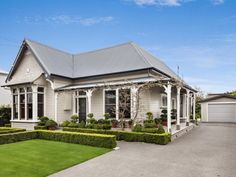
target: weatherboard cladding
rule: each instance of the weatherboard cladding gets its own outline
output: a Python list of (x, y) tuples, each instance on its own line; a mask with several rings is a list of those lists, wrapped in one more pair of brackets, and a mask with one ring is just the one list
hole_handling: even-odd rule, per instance
[(74, 55), (55, 49), (31, 40), (26, 39), (25, 41), (26, 43), (32, 51), (48, 74), (57, 75), (66, 77), (71, 78), (76, 78), (93, 76), (106, 74), (113, 73), (130, 71), (137, 70), (141, 69), (154, 68), (162, 72), (171, 77), (180, 79), (172, 70), (161, 61), (150, 54), (146, 51), (135, 44), (131, 42), (107, 48), (84, 53)]

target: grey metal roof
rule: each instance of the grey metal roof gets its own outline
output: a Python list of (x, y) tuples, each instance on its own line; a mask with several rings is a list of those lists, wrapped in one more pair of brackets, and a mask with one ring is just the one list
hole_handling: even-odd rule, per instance
[(0, 74), (8, 75), (6, 74), (9, 74), (5, 71), (0, 69)]
[(236, 99), (236, 96), (232, 96), (227, 94), (223, 94), (215, 96), (208, 98), (204, 99), (198, 102), (201, 103), (206, 102), (214, 100), (221, 98), (225, 98)]
[(27, 39), (25, 41), (33, 52), (41, 64), (48, 73), (71, 78), (76, 78), (92, 76), (107, 74), (112, 73), (123, 72), (137, 70), (141, 69), (154, 68), (171, 77), (175, 78), (180, 79), (169, 67), (160, 60), (155, 57), (140, 47), (136, 44), (132, 42), (127, 43), (118, 45), (111, 47), (84, 53), (74, 55), (47, 46), (31, 40)]

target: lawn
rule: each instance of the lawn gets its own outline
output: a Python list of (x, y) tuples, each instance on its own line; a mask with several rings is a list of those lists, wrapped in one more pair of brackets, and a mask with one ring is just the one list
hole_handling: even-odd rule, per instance
[(0, 177), (43, 177), (48, 175), (62, 170), (90, 159), (103, 154), (107, 152), (112, 151), (110, 149), (94, 147), (76, 144), (72, 144), (52, 141), (42, 140), (30, 140), (9, 144), (0, 145)]

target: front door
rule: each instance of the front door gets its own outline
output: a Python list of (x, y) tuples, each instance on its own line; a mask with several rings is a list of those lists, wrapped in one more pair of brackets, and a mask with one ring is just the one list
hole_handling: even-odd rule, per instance
[(79, 98), (79, 117), (80, 123), (83, 119), (86, 123), (86, 98)]

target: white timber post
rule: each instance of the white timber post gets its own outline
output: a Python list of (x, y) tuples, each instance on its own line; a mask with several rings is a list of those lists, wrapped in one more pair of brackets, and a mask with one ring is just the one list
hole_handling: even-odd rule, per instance
[(170, 134), (171, 132), (171, 87), (172, 87), (168, 82), (168, 85), (166, 86), (164, 86), (166, 94), (167, 94), (167, 130)]
[(187, 110), (186, 114), (187, 112), (186, 126), (189, 126), (190, 116), (190, 108), (189, 110), (190, 106), (189, 108), (190, 105), (189, 101), (190, 95), (190, 91), (188, 90), (186, 90), (187, 94), (186, 96), (187, 96), (186, 100), (187, 106)]
[(13, 91), (13, 89), (11, 89), (11, 120), (15, 119), (14, 118), (14, 107), (13, 109), (14, 105), (14, 101), (13, 96), (14, 98), (13, 94), (14, 96)]
[(28, 116), (27, 105), (28, 107), (27, 103), (28, 101), (27, 94), (27, 87), (24, 87), (25, 93), (25, 120), (27, 120)]
[(92, 113), (91, 108), (91, 99), (93, 90), (91, 89), (90, 89), (86, 91), (86, 95), (88, 100), (88, 113)]
[(32, 90), (33, 104), (33, 120), (37, 121), (38, 119), (38, 108), (37, 103), (38, 103), (37, 88), (38, 88), (35, 84), (33, 87), (32, 85)]
[(193, 120), (196, 120), (196, 112), (195, 114), (196, 110), (196, 95), (197, 94), (193, 93)]
[(117, 88), (116, 91), (116, 120), (119, 120), (119, 88)]
[(181, 87), (177, 87), (177, 122), (176, 129), (179, 130), (180, 130), (180, 95)]
[(58, 95), (59, 93), (58, 92), (54, 92), (55, 95), (54, 96), (55, 102), (54, 100), (55, 104), (55, 105), (54, 109), (56, 110), (54, 110), (55, 112), (55, 120), (57, 123), (58, 117)]
[(21, 113), (20, 112), (20, 92), (19, 88), (17, 88), (18, 100), (17, 108), (18, 110), (18, 120), (20, 120)]
[(131, 87), (131, 91), (132, 99), (131, 98), (132, 103), (131, 104), (132, 106), (131, 111), (132, 109), (131, 114), (132, 114), (131, 117), (133, 120), (134, 118), (137, 113), (137, 100), (138, 102), (137, 98), (138, 88), (136, 87)]

